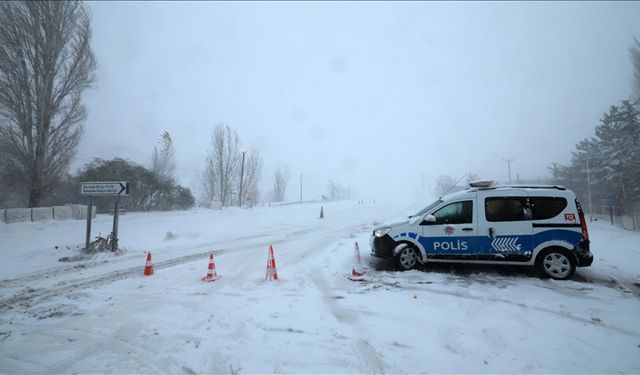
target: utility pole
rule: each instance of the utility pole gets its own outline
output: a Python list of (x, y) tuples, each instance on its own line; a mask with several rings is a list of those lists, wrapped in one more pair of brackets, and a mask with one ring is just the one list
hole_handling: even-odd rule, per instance
[(550, 164), (554, 165), (553, 166), (553, 174), (554, 184), (557, 184), (557, 165), (560, 163), (554, 162)]
[(300, 173), (300, 204), (302, 204), (302, 179), (303, 175), (304, 174)]
[(245, 155), (247, 151), (248, 150), (241, 149), (242, 156), (241, 169), (240, 181), (239, 198), (239, 207), (242, 207), (242, 199), (243, 181), (244, 169)]
[(508, 165), (508, 170), (509, 184), (513, 183), (512, 182), (511, 173), (511, 162), (515, 161), (515, 159), (511, 159), (507, 158), (509, 159), (503, 159)]
[(589, 161), (588, 157), (586, 161), (587, 169), (587, 173), (588, 201), (590, 221), (591, 222), (593, 221), (592, 212), (592, 207), (591, 202), (592, 200), (591, 193), (590, 174)]

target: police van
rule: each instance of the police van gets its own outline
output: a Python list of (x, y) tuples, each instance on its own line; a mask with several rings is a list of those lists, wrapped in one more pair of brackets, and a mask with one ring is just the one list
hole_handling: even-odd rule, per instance
[(424, 208), (404, 221), (374, 229), (370, 244), (373, 256), (387, 259), (392, 257), (399, 270), (408, 270), (429, 262), (452, 262), (535, 266), (543, 276), (558, 279), (569, 279), (578, 267), (590, 266), (593, 260), (586, 223), (582, 209), (574, 193), (561, 186), (494, 186), (491, 181), (480, 181), (472, 184), (466, 190), (446, 195)]

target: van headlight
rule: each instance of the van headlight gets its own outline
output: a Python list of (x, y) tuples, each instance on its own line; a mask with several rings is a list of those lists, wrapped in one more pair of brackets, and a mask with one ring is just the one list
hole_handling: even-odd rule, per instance
[(391, 227), (382, 227), (384, 228), (379, 228), (374, 230), (373, 232), (374, 236), (378, 238), (382, 237), (391, 231)]

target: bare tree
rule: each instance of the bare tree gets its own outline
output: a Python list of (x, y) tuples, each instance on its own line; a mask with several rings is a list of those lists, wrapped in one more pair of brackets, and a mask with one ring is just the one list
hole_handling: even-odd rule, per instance
[(258, 182), (259, 182), (262, 170), (263, 160), (258, 151), (253, 149), (248, 152), (248, 157), (245, 164), (242, 188), (243, 204), (250, 206), (255, 206), (259, 200)]
[(352, 198), (354, 194), (350, 186), (343, 186), (333, 180), (329, 180), (327, 186), (327, 195), (322, 195), (323, 199), (335, 200), (346, 199)]
[(273, 193), (275, 202), (279, 202), (283, 201), (286, 189), (290, 176), (289, 170), (287, 166), (280, 166), (276, 171), (274, 177), (274, 182)]
[(76, 150), (83, 130), (82, 123), (86, 118), (86, 110), (81, 101), (81, 93), (95, 81), (95, 59), (90, 45), (91, 37), (90, 16), (87, 7), (79, 1), (34, 1), (16, 2), (0, 2), (0, 148), (5, 154), (6, 166), (20, 176), (21, 184), (28, 195), (28, 207), (38, 207), (43, 195), (51, 190), (68, 169), (70, 161)]
[(159, 141), (161, 145), (160, 151), (157, 147), (154, 147), (154, 151), (152, 155), (152, 172), (158, 177), (161, 182), (173, 182), (175, 179), (175, 161), (173, 143), (170, 134), (166, 131), (164, 131)]
[(338, 199), (338, 186), (335, 181), (331, 180), (329, 180), (327, 186), (327, 195), (328, 199), (333, 200)]
[(204, 200), (208, 206), (212, 202), (216, 200), (217, 192), (218, 191), (216, 181), (217, 183), (217, 179), (213, 161), (213, 160), (208, 153), (205, 159), (205, 169), (203, 173), (202, 180), (202, 185)]
[(211, 147), (208, 152), (205, 162), (205, 171), (203, 177), (203, 186), (205, 193), (205, 197), (209, 202), (214, 201), (220, 202), (221, 206), (228, 206), (232, 201), (233, 188), (237, 186), (236, 181), (239, 176), (239, 162), (240, 158), (239, 145), (239, 138), (236, 132), (231, 130), (228, 125), (221, 125), (216, 126), (211, 139)]
[(629, 51), (634, 68), (633, 75), (632, 97), (632, 101), (634, 101), (638, 104), (640, 104), (640, 42), (634, 38), (634, 42)]
[(442, 196), (453, 190), (455, 190), (456, 182), (451, 176), (447, 175), (440, 175), (436, 181), (435, 192), (437, 196)]

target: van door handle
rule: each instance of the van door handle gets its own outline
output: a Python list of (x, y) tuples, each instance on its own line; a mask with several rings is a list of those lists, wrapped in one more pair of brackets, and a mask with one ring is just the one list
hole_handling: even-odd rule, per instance
[(462, 228), (463, 231), (472, 231), (473, 229), (474, 228), (470, 228), (466, 227), (467, 228)]
[(495, 229), (493, 228), (489, 228), (489, 236), (490, 238), (494, 238), (495, 236)]

